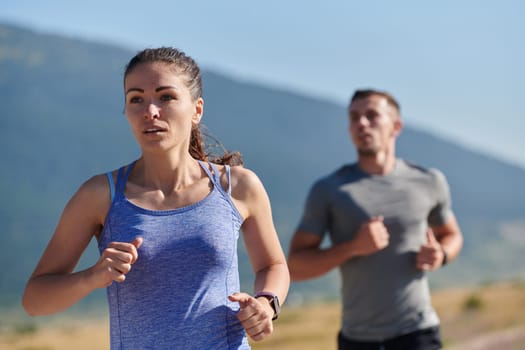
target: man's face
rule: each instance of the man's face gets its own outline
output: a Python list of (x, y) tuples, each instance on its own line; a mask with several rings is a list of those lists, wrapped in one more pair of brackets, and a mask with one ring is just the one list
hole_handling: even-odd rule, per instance
[(378, 95), (373, 95), (368, 97), (355, 100), (349, 107), (349, 129), (352, 140), (359, 154), (363, 156), (373, 156), (383, 151), (387, 151), (401, 130), (402, 124), (397, 111), (394, 107), (390, 105), (385, 97)]

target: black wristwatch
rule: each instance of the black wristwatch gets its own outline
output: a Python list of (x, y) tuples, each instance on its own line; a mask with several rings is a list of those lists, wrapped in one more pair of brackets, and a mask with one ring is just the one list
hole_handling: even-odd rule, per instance
[(277, 319), (281, 311), (281, 307), (280, 302), (277, 295), (273, 293), (264, 291), (262, 291), (255, 294), (254, 298), (264, 297), (268, 299), (271, 307), (273, 308), (274, 312), (274, 314), (272, 318), (272, 321)]
[(443, 255), (442, 266), (445, 266), (448, 262), (448, 255), (446, 251), (441, 244), (441, 248)]

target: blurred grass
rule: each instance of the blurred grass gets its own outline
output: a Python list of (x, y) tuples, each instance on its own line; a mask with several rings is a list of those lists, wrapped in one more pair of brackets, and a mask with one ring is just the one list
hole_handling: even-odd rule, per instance
[[(462, 288), (433, 291), (433, 303), (441, 319), (443, 339), (446, 347), (457, 345), (482, 335), (525, 325), (525, 281), (515, 281), (511, 282), (488, 284), (474, 288)], [(107, 317), (74, 317), (69, 315), (46, 322), (39, 318), (13, 318), (11, 322), (3, 316), (0, 325), (0, 349), (21, 350), (93, 350), (109, 348), (109, 334)], [(340, 326), (340, 303), (332, 302), (296, 307), (285, 307), (280, 317), (276, 322), (274, 334), (263, 342), (251, 342), (253, 350), (293, 350), (336, 349), (336, 336)]]

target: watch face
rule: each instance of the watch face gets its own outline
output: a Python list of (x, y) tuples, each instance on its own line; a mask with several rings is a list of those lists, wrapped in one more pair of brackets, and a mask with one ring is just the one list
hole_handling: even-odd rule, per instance
[(277, 319), (280, 313), (281, 309), (280, 302), (277, 296), (275, 295), (274, 295), (270, 303), (274, 311), (274, 315), (272, 319), (272, 321)]
[(273, 320), (277, 319), (279, 314), (280, 314), (281, 308), (280, 302), (278, 296), (272, 293), (268, 292), (260, 292), (255, 295), (255, 298), (261, 297), (265, 297), (266, 298), (270, 301), (270, 305), (273, 309), (274, 311), (274, 315), (272, 319)]
[(276, 294), (273, 298), (274, 310), (277, 315), (280, 313), (281, 309), (281, 307), (279, 299), (277, 295)]

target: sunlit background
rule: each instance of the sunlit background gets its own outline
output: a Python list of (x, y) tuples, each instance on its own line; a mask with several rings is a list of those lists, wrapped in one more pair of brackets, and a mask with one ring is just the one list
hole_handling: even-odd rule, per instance
[[(501, 297), (514, 305), (525, 305), (525, 260), (519, 252), (525, 250), (525, 154), (523, 84), (525, 77), (525, 3), (519, 0), (422, 2), (418, 1), (266, 1), (255, 4), (245, 1), (65, 1), (9, 0), (0, 2), (0, 83), (2, 164), (0, 218), (7, 228), (0, 235), (10, 245), (2, 247), (0, 261), (5, 268), (18, 267), (16, 278), (8, 271), (0, 274), (0, 311), (0, 339), (0, 347), (9, 343), (14, 350), (27, 346), (5, 340), (14, 334), (28, 339), (38, 333), (38, 321), (22, 315), (19, 300), (22, 281), (27, 279), (61, 211), (75, 187), (94, 173), (119, 166), (137, 155), (122, 117), (120, 84), (123, 65), (133, 53), (145, 47), (174, 46), (191, 55), (205, 71), (205, 121), (227, 146), (232, 145), (247, 155), (247, 165), (259, 173), (271, 197), (276, 224), (285, 250), (299, 217), (308, 186), (316, 178), (355, 158), (346, 134), (345, 107), (354, 89), (370, 87), (389, 91), (399, 99), (408, 130), (400, 138), (402, 153), (425, 165), (440, 167), (449, 176), (460, 223), (468, 231), (463, 260), (430, 278), (451, 345), (468, 340), (477, 334), (523, 327), (525, 320), (500, 304), (502, 319), (486, 321), (477, 329), (453, 332), (481, 315), (455, 313), (444, 300), (457, 300), (459, 310), (490, 310), (492, 299)], [(292, 286), (289, 307), (337, 301), (338, 275), (334, 272), (320, 281)], [(43, 68), (56, 69), (58, 81), (49, 80), (45, 94), (33, 93), (31, 79), (42, 86), (42, 77), (32, 70), (44, 51), (62, 53), (69, 49), (77, 50), (74, 63), (60, 56)], [(42, 125), (62, 131), (76, 117), (83, 122), (69, 135), (81, 143), (61, 145), (60, 135), (38, 134)], [(114, 130), (119, 130), (119, 155), (95, 147)], [(103, 67), (87, 81), (67, 81), (75, 67)], [(118, 118), (102, 122), (86, 121), (98, 102), (98, 109)], [(61, 99), (78, 106), (78, 115), (56, 113)], [(104, 318), (104, 309), (99, 310), (101, 292), (91, 305), (94, 316), (81, 309), (85, 315)], [(93, 61), (92, 49), (114, 59), (112, 63)], [(481, 289), (496, 282), (510, 283), (497, 292)], [(78, 102), (66, 92), (86, 90)], [(214, 115), (232, 117), (222, 124)], [(249, 266), (241, 267), (241, 276), (249, 274)], [(27, 180), (16, 171), (27, 168)], [(43, 168), (52, 181), (40, 176)], [(327, 332), (335, 332), (338, 326), (335, 322)], [(26, 87), (13, 87), (19, 79)], [(94, 162), (93, 157), (105, 158), (105, 162)], [(336, 311), (328, 316), (338, 322)]]
[(192, 55), (201, 65), (240, 78), (345, 103), (353, 90), (358, 87), (372, 86), (389, 90), (400, 99), (407, 120), (453, 140), (511, 161), (525, 167), (525, 141), (522, 123), (525, 113), (523, 98), (523, 82), (525, 78), (525, 25), (523, 20), (525, 4), (518, 0), (487, 1), (483, 0), (424, 2), (412, 0), (390, 1), (288, 1), (270, 0), (257, 4), (239, 0), (217, 1), (99, 1), (79, 2), (52, 0), (46, 1), (8, 0), (0, 2), (0, 20), (77, 38), (86, 38), (136, 50), (146, 47), (168, 45), (180, 48)]

